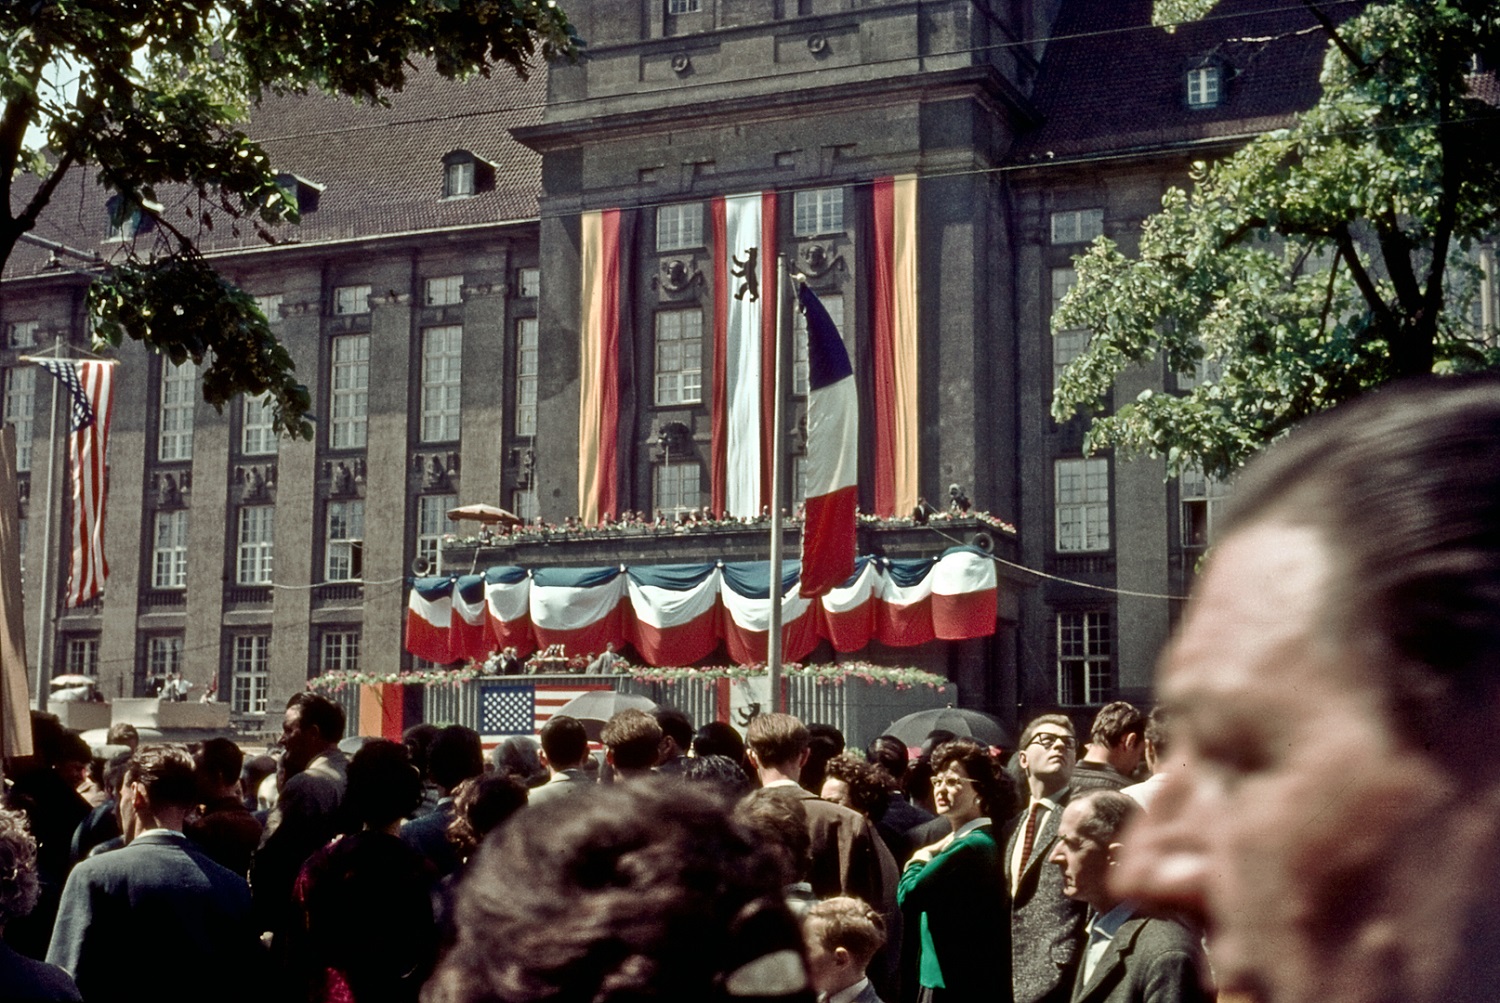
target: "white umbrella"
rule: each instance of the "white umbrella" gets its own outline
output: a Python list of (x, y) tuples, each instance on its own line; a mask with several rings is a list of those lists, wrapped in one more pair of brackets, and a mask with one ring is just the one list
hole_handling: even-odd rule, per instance
[(456, 507), (447, 511), (447, 517), (451, 520), (470, 520), (490, 524), (498, 524), (512, 526), (521, 524), (522, 520), (512, 513), (496, 506), (480, 503), (475, 503)]

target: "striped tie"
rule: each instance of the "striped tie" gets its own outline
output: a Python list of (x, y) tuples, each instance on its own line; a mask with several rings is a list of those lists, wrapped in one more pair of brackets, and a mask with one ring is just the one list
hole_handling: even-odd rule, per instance
[(1024, 834), (1020, 861), (1021, 869), (1024, 870), (1033, 849), (1040, 813), (1043, 807), (1042, 802), (1036, 802), (1031, 807)]

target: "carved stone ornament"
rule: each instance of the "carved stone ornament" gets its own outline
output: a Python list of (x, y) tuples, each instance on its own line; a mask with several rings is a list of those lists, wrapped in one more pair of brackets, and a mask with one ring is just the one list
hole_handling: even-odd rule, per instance
[(349, 460), (325, 461), (324, 475), (329, 484), (329, 494), (334, 497), (345, 497), (358, 496), (363, 488), (365, 475), (365, 462), (361, 457)]
[(805, 275), (812, 280), (829, 278), (834, 271), (843, 271), (847, 269), (846, 263), (834, 244), (828, 241), (809, 241), (801, 244), (797, 251), (797, 258)]
[(693, 260), (681, 258), (662, 259), (659, 265), (659, 272), (651, 280), (653, 287), (667, 297), (678, 297), (695, 292), (697, 287), (703, 286), (705, 279), (701, 271)]

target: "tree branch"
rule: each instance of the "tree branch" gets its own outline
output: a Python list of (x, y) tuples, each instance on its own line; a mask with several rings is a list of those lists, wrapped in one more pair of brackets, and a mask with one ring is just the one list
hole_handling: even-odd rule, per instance
[(1339, 244), (1341, 255), (1351, 270), (1351, 277), (1369, 306), (1376, 315), (1380, 326), (1389, 329), (1395, 326), (1395, 317), (1389, 305), (1385, 302), (1359, 258), (1350, 233), (1347, 224), (1341, 224), (1334, 235)]
[(1333, 22), (1314, 0), (1302, 0), (1303, 4), (1320, 24), (1333, 43), (1350, 62), (1354, 66), (1362, 72), (1368, 70), (1368, 65), (1359, 54), (1342, 36)]

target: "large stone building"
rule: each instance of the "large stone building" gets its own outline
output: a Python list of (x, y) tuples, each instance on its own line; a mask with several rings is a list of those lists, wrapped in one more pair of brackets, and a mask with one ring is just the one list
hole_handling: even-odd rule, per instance
[[(734, 294), (716, 260), (718, 198), (775, 192), (764, 235), (829, 303), (855, 358), (869, 444), (893, 433), (869, 416), (884, 406), (901, 439), (893, 468), (867, 458), (860, 483), (864, 510), (904, 518), (919, 494), (944, 506), (951, 485), (1018, 530), (993, 541), (1006, 565), (1001, 627), (990, 641), (880, 654), (958, 677), (965, 702), (1007, 715), (1147, 695), (1151, 666), (1211, 523), (1218, 488), (1197, 478), (1167, 482), (1161, 462), (1081, 455), (1083, 424), (1049, 417), (1053, 376), (1083, 335), (1051, 336), (1049, 314), (1071, 279), (1070, 257), (1101, 232), (1129, 247), (1140, 222), (1191, 164), (1282, 123), (1313, 99), (1324, 42), (1305, 7), (1224, 0), (1211, 19), (1170, 33), (1150, 26), (1150, 0), (579, 0), (570, 12), (588, 46), (586, 59), (519, 84), (503, 74), (457, 86), (423, 74), (386, 110), (312, 98), (268, 100), (251, 124), (303, 204), (304, 223), (273, 246), (246, 232), (203, 235), (216, 266), (260, 300), (315, 396), (316, 440), (273, 440), (258, 401), (216, 412), (198, 399), (194, 375), (132, 345), (122, 349), (110, 450), (107, 591), (101, 602), (48, 616), (64, 565), (59, 513), (46, 514), (52, 383), (18, 358), (57, 339), (82, 344), (88, 262), (32, 244), (14, 254), (0, 285), (6, 418), (20, 436), (30, 650), (53, 670), (96, 673), (106, 695), (132, 695), (175, 668), (253, 718), (322, 670), (400, 670), (407, 575), (435, 564), (451, 504), (486, 501), (557, 524), (598, 502), (579, 449), (590, 440), (585, 292), (591, 276), (589, 215), (618, 209), (618, 392), (609, 510), (673, 510), (716, 502), (715, 318)], [(893, 179), (910, 198), (908, 357), (898, 358), (896, 410), (880, 366), (885, 196)], [(61, 189), (35, 235), (106, 259), (126, 241), (153, 241), (149, 215), (114, 228), (100, 190), (82, 172)], [(800, 491), (805, 364), (794, 349), (785, 361), (787, 507)], [(1159, 365), (1130, 374), (1119, 394), (1185, 385)], [(553, 549), (559, 563), (607, 559), (598, 540)], [(60, 454), (53, 458), (52, 498), (65, 494)], [(883, 547), (880, 527), (867, 528), (862, 545)]]

